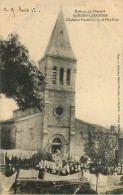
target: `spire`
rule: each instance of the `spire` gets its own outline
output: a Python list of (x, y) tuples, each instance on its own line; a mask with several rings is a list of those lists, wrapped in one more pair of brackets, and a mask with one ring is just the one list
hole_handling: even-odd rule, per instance
[(44, 56), (50, 56), (61, 57), (71, 59), (75, 59), (75, 57), (71, 47), (67, 31), (64, 19), (62, 8), (62, 6), (60, 6), (60, 10), (58, 16), (53, 30), (47, 47), (45, 52)]

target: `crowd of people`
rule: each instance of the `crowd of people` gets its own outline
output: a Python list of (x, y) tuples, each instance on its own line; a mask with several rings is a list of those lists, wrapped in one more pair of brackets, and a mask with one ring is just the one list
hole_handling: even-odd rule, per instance
[(83, 175), (84, 172), (83, 163), (81, 163), (78, 159), (78, 161), (72, 158), (65, 159), (67, 160), (62, 159), (61, 154), (57, 152), (56, 154), (53, 154), (53, 159), (56, 159), (51, 161), (50, 161), (42, 159), (40, 161), (36, 160), (33, 160), (33, 158), (28, 159), (26, 158), (22, 159), (16, 155), (14, 157), (12, 154), (11, 160), (9, 157), (6, 152), (5, 158), (6, 168), (6, 176), (9, 176), (13, 174), (14, 172), (19, 170), (20, 169), (26, 169), (24, 170), (34, 169), (39, 170), (39, 178), (43, 178), (44, 173), (47, 172), (52, 174), (65, 176), (67, 175), (76, 173), (81, 171)]
[(64, 176), (71, 174), (73, 174), (81, 171), (83, 172), (84, 170), (82, 166), (83, 165), (79, 163), (81, 162), (75, 162), (77, 161), (71, 162), (67, 162), (63, 161), (63, 163), (59, 163), (47, 161), (46, 160), (44, 161), (42, 160), (37, 164), (36, 169), (39, 170), (39, 178), (43, 178), (44, 172), (46, 172), (57, 175)]
[(107, 174), (110, 175), (117, 175), (121, 174), (122, 168), (121, 169), (121, 164), (119, 162), (118, 165), (114, 167), (112, 166), (113, 167), (108, 167), (107, 170)]
[[(18, 169), (23, 169), (27, 170), (32, 169), (39, 170), (39, 178), (43, 178), (45, 172), (57, 175), (65, 176), (71, 174), (78, 173), (76, 172), (81, 172), (83, 177), (84, 173), (84, 170), (86, 166), (86, 164), (81, 162), (81, 160), (75, 160), (75, 159), (71, 157), (67, 157), (66, 159), (61, 155), (60, 151), (55, 152), (57, 153), (52, 154), (52, 159), (48, 160), (41, 158), (42, 159), (34, 158), (36, 159), (31, 158), (27, 159), (28, 158), (23, 158), (16, 156), (18, 155), (13, 156), (12, 154), (11, 159), (9, 157), (6, 152), (5, 158), (6, 170), (6, 176), (11, 176), (14, 172), (20, 170)], [(119, 163), (118, 166), (112, 167), (104, 167), (103, 174), (108, 175), (121, 174), (121, 166)]]

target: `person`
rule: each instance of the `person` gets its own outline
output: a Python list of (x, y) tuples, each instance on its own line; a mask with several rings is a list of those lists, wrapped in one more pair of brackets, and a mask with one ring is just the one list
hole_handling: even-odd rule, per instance
[(5, 162), (7, 165), (8, 162), (7, 151), (5, 154)]
[(68, 176), (70, 173), (70, 169), (69, 164), (66, 168), (66, 172)]
[(70, 168), (70, 174), (74, 174), (74, 169), (73, 164)]
[(21, 163), (22, 165), (21, 160), (21, 158), (19, 156), (18, 163), (18, 169), (22, 168), (21, 167)]
[(52, 173), (52, 164), (50, 162), (49, 169), (49, 173)]
[(62, 176), (65, 176), (67, 174), (65, 165), (62, 169)]
[(39, 173), (38, 177), (39, 179), (43, 179), (44, 178), (44, 174), (45, 170), (43, 165), (41, 164), (39, 168)]
[(53, 164), (52, 174), (56, 174), (56, 166), (57, 165)]
[(9, 156), (7, 156), (7, 152), (6, 151), (5, 162), (7, 166), (10, 162)]
[(84, 168), (83, 167), (81, 172), (82, 174), (82, 178), (84, 175)]
[(113, 171), (114, 171), (112, 166), (110, 169), (110, 174), (113, 175)]
[(78, 171), (78, 167), (76, 163), (75, 168), (74, 170), (76, 174)]
[(13, 173), (13, 168), (11, 166), (10, 169), (8, 173), (8, 177), (9, 176), (13, 175), (14, 171)]
[(37, 170), (41, 169), (39, 168), (39, 164), (36, 165), (36, 170)]
[(50, 166), (51, 165), (47, 164), (47, 172), (50, 173)]
[(81, 167), (79, 163), (78, 165), (78, 169), (79, 173), (81, 171)]
[(15, 173), (15, 167), (12, 167), (13, 173)]
[(118, 171), (118, 167), (116, 165), (115, 170), (116, 174)]

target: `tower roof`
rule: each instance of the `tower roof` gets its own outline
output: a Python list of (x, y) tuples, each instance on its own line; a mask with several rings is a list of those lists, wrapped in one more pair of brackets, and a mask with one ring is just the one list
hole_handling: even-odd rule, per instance
[(60, 8), (60, 10), (54, 27), (49, 41), (48, 45), (44, 54), (44, 57), (47, 56), (64, 57), (63, 58), (73, 59), (74, 61), (75, 57), (74, 54), (72, 50), (68, 35), (64, 19), (62, 8)]

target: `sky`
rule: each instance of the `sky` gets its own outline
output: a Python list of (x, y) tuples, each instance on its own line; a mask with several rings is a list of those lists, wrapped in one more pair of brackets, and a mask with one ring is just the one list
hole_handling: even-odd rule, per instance
[[(122, 111), (123, 103), (123, 90), (122, 86), (123, 80), (122, 81), (123, 71), (122, 41), (123, 36), (122, 32), (123, 20), (122, 14), (123, 8), (123, 4), (122, 0), (86, 0), (88, 1), (80, 0), (63, 0), (62, 2), (58, 0), (51, 0), (53, 1), (45, 0), (1, 0), (0, 9), (0, 34), (4, 40), (9, 33), (17, 33), (20, 37), (21, 42), (27, 47), (30, 53), (30, 57), (38, 64), (39, 59), (42, 57), (46, 48), (59, 12), (61, 3), (67, 28), (68, 34), (70, 39), (71, 45), (77, 60), (76, 87), (76, 111), (75, 113), (76, 117), (90, 123), (102, 125), (109, 128), (112, 125), (118, 125), (118, 114), (120, 114), (120, 124), (123, 128), (123, 109)], [(76, 11), (75, 10), (84, 12), (91, 10), (101, 11), (105, 14), (108, 14), (108, 19), (113, 19), (111, 18), (119, 19), (119, 21), (72, 21), (66, 21), (66, 17), (72, 19)], [(18, 107), (13, 100), (2, 98), (1, 97), (0, 102), (1, 113), (0, 111), (0, 120), (8, 119), (12, 117), (12, 111)], [(117, 72), (118, 68), (117, 57), (119, 53), (120, 77), (120, 111), (118, 112), (118, 86), (117, 79), (118, 79)], [(28, 8), (30, 12), (22, 12), (23, 8)], [(34, 8), (38, 11), (35, 13), (30, 10)]]

